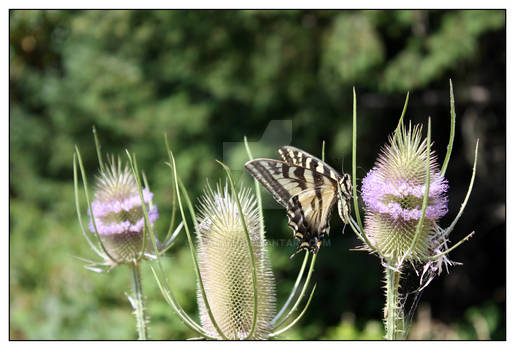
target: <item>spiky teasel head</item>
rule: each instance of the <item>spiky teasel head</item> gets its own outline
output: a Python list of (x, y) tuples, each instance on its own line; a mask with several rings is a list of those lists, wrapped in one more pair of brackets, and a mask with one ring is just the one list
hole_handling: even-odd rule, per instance
[[(271, 330), (271, 323), (275, 310), (275, 284), (268, 255), (265, 248), (265, 241), (261, 231), (261, 217), (255, 198), (248, 189), (241, 190), (238, 195), (251, 244), (253, 259), (251, 257), (246, 234), (234, 195), (230, 193), (227, 185), (222, 189), (219, 185), (215, 191), (208, 187), (201, 200), (197, 231), (198, 245), (198, 257), (201, 276), (210, 310), (215, 321), (225, 336), (230, 339), (246, 339), (251, 331), (254, 314), (254, 297), (253, 268), (255, 268), (257, 299), (257, 318), (252, 339), (266, 339)], [(220, 337), (212, 322), (199, 288), (198, 299), (202, 326), (214, 337)]]
[[(101, 170), (96, 180), (95, 198), (91, 205), (92, 211), (95, 221), (94, 223), (90, 213), (89, 229), (94, 233), (96, 229), (108, 254), (118, 263), (130, 263), (142, 256), (142, 247), (145, 247), (145, 252), (153, 252), (153, 247), (150, 234), (146, 234), (146, 242), (143, 246), (143, 240), (145, 225), (141, 200), (137, 184), (133, 174), (126, 164), (124, 168), (119, 158), (117, 162), (112, 157), (110, 164)], [(158, 207), (150, 204), (154, 194), (144, 187), (142, 194), (151, 224), (158, 219)]]
[(445, 239), (439, 236), (440, 229), (437, 224), (438, 219), (447, 213), (447, 199), (446, 194), (448, 187), (446, 179), (440, 174), (434, 153), (430, 154), (429, 164), (430, 172), (430, 181), (428, 201), (420, 232), (413, 242), (422, 213), (423, 201), (426, 190), (427, 161), (426, 140), (422, 138), (422, 125), (412, 128), (411, 123), (407, 129), (402, 125), (390, 139), (389, 144), (384, 147), (374, 167), (363, 180), (361, 192), (366, 207), (365, 226), (365, 233), (377, 250), (378, 254), (386, 260), (398, 263), (405, 261), (418, 262), (427, 260)]

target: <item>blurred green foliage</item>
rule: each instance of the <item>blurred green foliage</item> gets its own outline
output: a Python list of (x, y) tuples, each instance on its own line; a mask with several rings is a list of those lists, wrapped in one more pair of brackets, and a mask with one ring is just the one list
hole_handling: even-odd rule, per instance
[[(53, 11), (10, 10), (10, 337), (14, 339), (135, 339), (135, 323), (124, 291), (129, 291), (129, 274), (124, 266), (102, 275), (85, 270), (75, 256), (94, 258), (80, 233), (73, 204), (72, 157), (74, 144), (80, 147), (91, 180), (96, 171), (96, 155), (90, 127), (96, 125), (105, 152), (123, 155), (124, 148), (136, 153), (141, 167), (145, 170), (161, 214), (156, 229), (166, 232), (172, 195), (162, 135), (167, 134), (177, 159), (179, 171), (191, 194), (196, 198), (208, 178), (212, 184), (223, 176), (214, 159), (225, 160), (236, 172), (241, 171), (246, 157), (241, 145), (224, 154), (224, 142), (241, 142), (245, 134), (251, 142), (258, 140), (271, 120), (292, 120), (292, 144), (318, 155), (322, 140), (326, 140), (327, 160), (338, 170), (342, 153), (350, 154), (351, 86), (358, 88), (360, 178), (366, 173), (400, 113), (405, 92), (412, 91), (412, 102), (407, 116), (417, 121), (436, 111), (435, 136), (445, 146), (448, 135), (448, 77), (454, 80), (459, 115), (465, 111), (451, 166), (451, 184), (458, 192), (468, 180), (470, 143), (481, 136), (483, 157), (475, 192), (492, 194), (490, 213), (502, 213), (482, 220), (483, 207), (473, 208), (462, 229), (497, 233), (498, 244), (505, 242), (503, 212), (503, 128), (505, 124), (505, 11), (443, 11), (407, 10), (385, 11), (270, 11)], [(317, 293), (304, 320), (283, 337), (287, 339), (381, 339), (382, 295), (379, 261), (365, 254), (347, 251), (358, 243), (350, 233), (341, 236), (342, 225), (335, 218), (329, 248), (323, 248), (316, 269)], [(461, 339), (505, 339), (504, 268), (477, 289), (469, 277), (482, 269), (495, 254), (483, 248), (475, 263), (466, 259), (474, 244), (456, 255), (476, 272), (464, 269), (441, 279), (445, 282), (429, 287), (449, 299), (428, 296), (433, 309)], [(142, 268), (151, 324), (150, 333), (154, 339), (183, 339), (196, 336), (178, 320), (161, 296), (147, 266)], [(181, 305), (191, 314), (196, 314), (195, 280), (184, 236), (163, 261)], [(293, 247), (270, 247), (280, 303), (294, 281), (299, 260), (287, 260)], [(266, 210), (266, 223), (269, 240), (290, 238), (283, 210)], [(498, 170), (494, 188), (482, 187), (481, 168)], [(255, 156), (274, 156), (273, 148), (256, 144)], [(436, 329), (422, 337), (439, 339), (447, 336)], [(480, 114), (490, 117), (487, 127), (473, 118)]]

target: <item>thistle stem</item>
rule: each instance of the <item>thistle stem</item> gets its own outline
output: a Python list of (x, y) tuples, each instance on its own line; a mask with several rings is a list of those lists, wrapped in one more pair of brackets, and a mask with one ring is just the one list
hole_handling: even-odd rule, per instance
[(138, 340), (146, 340), (148, 337), (148, 333), (146, 324), (147, 322), (146, 318), (144, 301), (144, 297), (142, 289), (141, 276), (140, 266), (138, 262), (133, 262), (135, 263), (129, 265), (132, 273), (132, 279), (133, 298), (131, 301), (134, 311), (136, 318), (137, 324)]
[(385, 267), (386, 281), (386, 295), (385, 318), (385, 326), (386, 334), (385, 336), (386, 340), (394, 340), (398, 339), (398, 335), (402, 335), (403, 313), (402, 308), (400, 305), (400, 297), (399, 288), (401, 272), (394, 270), (387, 266)]

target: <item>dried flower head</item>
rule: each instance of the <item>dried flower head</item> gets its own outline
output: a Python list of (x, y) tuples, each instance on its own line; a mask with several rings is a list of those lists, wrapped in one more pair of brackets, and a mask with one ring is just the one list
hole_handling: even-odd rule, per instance
[(441, 245), (444, 238), (439, 234), (441, 231), (436, 222), (447, 213), (447, 206), (448, 200), (446, 194), (448, 187), (447, 180), (440, 174), (434, 153), (430, 154), (430, 180), (428, 201), (422, 226), (417, 238), (413, 243), (419, 220), (422, 215), (423, 200), (426, 190), (426, 177), (427, 163), (426, 140), (422, 138), (422, 125), (412, 128), (411, 123), (407, 129), (402, 125), (396, 134), (390, 138), (389, 145), (384, 146), (380, 155), (374, 167), (362, 181), (362, 197), (366, 206), (365, 227), (365, 233), (377, 250), (379, 255), (385, 259), (399, 264), (403, 261), (417, 262), (425, 261), (434, 254), (434, 250)]
[[(119, 263), (128, 263), (139, 257), (142, 252), (145, 223), (142, 206), (137, 184), (132, 173), (127, 165), (123, 169), (120, 159), (116, 162), (112, 158), (111, 164), (98, 174), (95, 192), (95, 199), (91, 204), (93, 214), (95, 221), (93, 222), (90, 211), (89, 229), (94, 233), (96, 229), (109, 255)], [(149, 219), (152, 224), (158, 217), (158, 207), (150, 203), (154, 194), (145, 188), (142, 192)], [(146, 234), (145, 252), (153, 252), (153, 247), (150, 234)]]
[[(245, 231), (235, 197), (229, 192), (227, 184), (223, 190), (218, 186), (216, 192), (208, 188), (201, 200), (197, 231), (199, 267), (207, 298), (213, 316), (221, 330), (229, 339), (246, 339), (253, 323), (254, 306), (253, 260), (256, 272), (257, 316), (253, 339), (266, 339), (270, 331), (275, 309), (275, 284), (269, 259), (265, 247), (265, 241), (261, 231), (261, 219), (256, 200), (248, 189), (241, 190), (238, 195), (250, 239), (253, 257), (252, 261)], [(199, 289), (198, 299), (202, 325), (208, 333), (214, 337), (218, 337), (218, 333), (212, 323)]]

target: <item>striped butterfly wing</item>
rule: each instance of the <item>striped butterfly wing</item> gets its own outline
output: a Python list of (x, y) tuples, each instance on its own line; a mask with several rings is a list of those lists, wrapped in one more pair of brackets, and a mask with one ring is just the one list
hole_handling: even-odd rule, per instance
[(291, 197), (298, 193), (308, 188), (309, 185), (304, 177), (304, 172), (302, 168), (289, 165), (281, 161), (270, 159), (256, 159), (248, 162), (245, 165), (246, 169), (271, 193), (276, 201), (283, 206), (287, 208)]
[(312, 190), (305, 190), (295, 195), (291, 198), (287, 208), (288, 224), (293, 230), (295, 237), (300, 240), (296, 253), (302, 249), (307, 249), (317, 252), (321, 244), (323, 239), (329, 232), (329, 222), (332, 208), (336, 199), (336, 193), (334, 187), (325, 185)]
[[(318, 158), (302, 150), (292, 146), (283, 146), (278, 149), (279, 154), (286, 163), (309, 169), (314, 173), (323, 174), (323, 178), (317, 175), (314, 180), (315, 188), (319, 189), (317, 200), (311, 199), (311, 205), (300, 205), (304, 212), (304, 216), (307, 218), (313, 217), (307, 221), (318, 225), (318, 227), (310, 227), (307, 232), (319, 232), (319, 236), (309, 244), (320, 244), (325, 235), (329, 233), (329, 223), (333, 205), (337, 199), (337, 183), (341, 180), (341, 176), (329, 165)], [(295, 206), (293, 206), (289, 212), (289, 219), (295, 212)], [(310, 198), (303, 198), (306, 203)], [(342, 201), (338, 200), (340, 207)], [(295, 223), (297, 219), (291, 219)], [(297, 213), (295, 217), (300, 217)], [(320, 184), (323, 180), (324, 184)], [(327, 181), (331, 179), (334, 181)]]
[(281, 157), (286, 163), (297, 166), (312, 170), (332, 179), (337, 182), (340, 180), (341, 176), (330, 166), (326, 163), (314, 156), (293, 146), (283, 146), (278, 149), (278, 152)]
[[(350, 215), (350, 201), (352, 198), (352, 192), (351, 177), (347, 174), (340, 175), (330, 166), (326, 163), (310, 154), (293, 146), (283, 146), (278, 149), (278, 152), (282, 158), (286, 163), (308, 168), (319, 173), (321, 173), (337, 182), (340, 189), (340, 195), (338, 195), (338, 211), (342, 220), (345, 224), (349, 224), (345, 214)], [(332, 204), (329, 208), (329, 212), (332, 208)], [(339, 191), (337, 187), (335, 191)]]
[[(324, 163), (314, 157), (309, 161), (309, 155), (303, 152), (306, 159), (298, 159), (297, 164), (286, 158), (284, 162), (270, 159), (257, 159), (246, 163), (245, 167), (273, 196), (277, 201), (287, 209), (289, 224), (293, 231), (295, 236), (300, 242), (297, 252), (303, 249), (318, 251), (322, 239), (329, 229), (328, 223), (331, 209), (336, 199), (337, 191), (337, 181), (317, 171), (316, 166)], [(310, 165), (310, 169), (302, 166), (302, 165)]]

